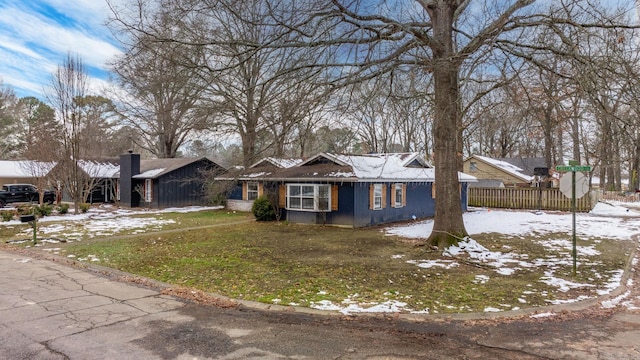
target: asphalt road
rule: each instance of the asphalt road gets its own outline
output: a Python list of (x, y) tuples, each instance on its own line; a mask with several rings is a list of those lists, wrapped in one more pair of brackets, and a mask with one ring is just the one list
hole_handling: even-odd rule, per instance
[[(414, 316), (348, 316), (285, 308), (221, 300), (188, 290), (172, 290), (155, 283), (133, 278), (97, 267), (86, 268), (72, 265), (61, 259), (36, 257), (32, 253), (0, 250), (0, 358), (7, 359), (496, 359), (640, 359), (640, 312), (628, 306), (607, 311), (597, 304), (587, 307), (572, 307), (554, 317), (534, 319), (525, 314), (501, 314), (500, 318), (487, 319), (483, 314), (454, 319), (426, 315)], [(628, 300), (640, 302), (637, 290), (630, 289)], [(638, 285), (637, 272), (632, 267), (630, 275)]]

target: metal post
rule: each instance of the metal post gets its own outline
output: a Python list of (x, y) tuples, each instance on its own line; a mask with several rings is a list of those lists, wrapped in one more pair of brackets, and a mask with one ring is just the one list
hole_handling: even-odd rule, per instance
[(542, 192), (542, 183), (539, 177), (538, 184), (538, 211), (541, 212)]
[(573, 257), (573, 276), (576, 277), (577, 259), (576, 261), (577, 255), (576, 242), (576, 172), (572, 170), (572, 237), (573, 247), (572, 251)]
[(33, 244), (36, 245), (37, 243), (37, 223), (35, 219), (34, 219), (32, 223), (33, 229)]

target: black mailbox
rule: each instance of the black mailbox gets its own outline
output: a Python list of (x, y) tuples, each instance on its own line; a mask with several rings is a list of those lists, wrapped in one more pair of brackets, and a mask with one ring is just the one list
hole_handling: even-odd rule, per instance
[(541, 176), (549, 176), (549, 169), (546, 167), (535, 167), (534, 170), (534, 175)]
[(25, 222), (29, 222), (34, 221), (36, 220), (35, 215), (23, 215), (21, 216), (20, 217), (20, 221), (24, 223)]

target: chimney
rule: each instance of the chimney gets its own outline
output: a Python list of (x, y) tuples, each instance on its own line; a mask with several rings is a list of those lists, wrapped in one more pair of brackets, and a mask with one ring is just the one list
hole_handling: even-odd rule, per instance
[(135, 207), (139, 206), (140, 196), (135, 190), (135, 183), (133, 176), (140, 173), (140, 154), (133, 153), (133, 150), (128, 150), (128, 153), (120, 155), (120, 203), (122, 206)]

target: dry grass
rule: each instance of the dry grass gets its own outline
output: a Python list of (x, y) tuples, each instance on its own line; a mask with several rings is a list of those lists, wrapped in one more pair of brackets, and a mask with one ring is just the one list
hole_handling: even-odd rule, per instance
[[(307, 306), (325, 299), (339, 305), (346, 298), (360, 303), (405, 302), (408, 308), (438, 313), (483, 311), (488, 307), (504, 310), (545, 305), (551, 300), (574, 299), (581, 295), (593, 296), (616, 276), (613, 271), (623, 269), (634, 243), (601, 239), (579, 242), (580, 246), (591, 246), (601, 253), (596, 256), (581, 256), (577, 277), (572, 277), (570, 255), (566, 249), (544, 246), (544, 242), (565, 239), (567, 234), (510, 238), (496, 233), (473, 237), (492, 251), (517, 253), (522, 260), (533, 264), (537, 258), (548, 263), (528, 268), (513, 264), (517, 268), (511, 276), (500, 275), (490, 266), (465, 259), (457, 259), (459, 266), (448, 268), (422, 268), (409, 261), (443, 260), (442, 254), (414, 246), (403, 239), (387, 236), (379, 229), (345, 229), (330, 227), (251, 222), (241, 224), (170, 233), (152, 233), (119, 240), (97, 240), (59, 245), (62, 255), (74, 255), (78, 258), (90, 259), (90, 255), (104, 265), (173, 284), (221, 294), (233, 298)], [(551, 270), (557, 278), (594, 285), (564, 292), (539, 280)], [(171, 214), (181, 224), (208, 224), (207, 218), (186, 214)], [(482, 276), (488, 277), (488, 282), (481, 282)]]

